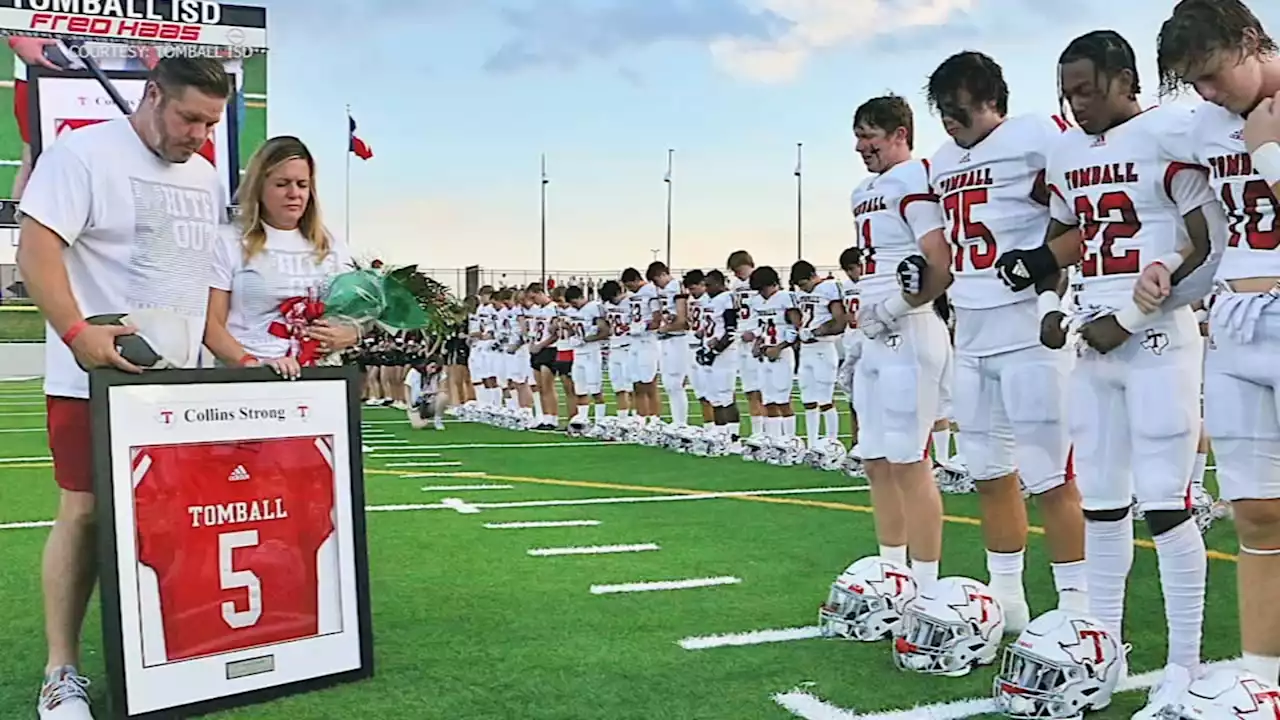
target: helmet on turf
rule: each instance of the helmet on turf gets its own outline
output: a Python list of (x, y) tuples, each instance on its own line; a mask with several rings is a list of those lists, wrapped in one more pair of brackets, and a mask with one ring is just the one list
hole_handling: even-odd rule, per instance
[(893, 634), (901, 621), (904, 609), (918, 594), (916, 583), (909, 569), (905, 566), (878, 556), (869, 556), (861, 559), (850, 565), (830, 587), (828, 599), (820, 608), (819, 625), (824, 636), (839, 637), (867, 642), (879, 640)]
[(991, 664), (996, 658), (1004, 627), (1003, 610), (985, 583), (959, 576), (940, 579), (929, 588), (921, 590), (919, 597), (907, 606), (899, 629), (895, 634), (893, 653), (895, 663), (900, 669), (935, 675), (954, 677), (967, 675), (975, 666)]
[(1161, 720), (1238, 720), (1242, 718), (1274, 718), (1280, 711), (1280, 690), (1268, 684), (1257, 676), (1230, 666), (1224, 666), (1211, 670), (1208, 674), (1193, 682), (1178, 699), (1158, 711), (1157, 717)]
[(1108, 705), (1122, 672), (1125, 651), (1116, 636), (1099, 621), (1087, 615), (1058, 609), (1048, 612), (1033, 620), (1004, 652), (1001, 670), (994, 681), (994, 695), (1000, 712), (1011, 718), (1065, 720), (1078, 720), (1086, 710), (1100, 710)]

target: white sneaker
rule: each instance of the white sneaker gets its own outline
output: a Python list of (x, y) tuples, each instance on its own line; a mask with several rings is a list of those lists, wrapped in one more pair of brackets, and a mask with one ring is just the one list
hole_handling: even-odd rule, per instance
[(86, 690), (91, 681), (79, 675), (74, 667), (64, 666), (47, 674), (38, 701), (38, 711), (40, 720), (93, 720)]
[(436, 417), (434, 423), (434, 428), (441, 431), (445, 429), (445, 426), (443, 421), (440, 417)]
[(1178, 703), (1180, 699), (1189, 688), (1192, 682), (1191, 670), (1172, 663), (1166, 666), (1164, 673), (1158, 685), (1153, 688), (1148, 696), (1148, 704), (1132, 716), (1133, 720), (1154, 720), (1162, 716), (1162, 711), (1168, 706)]

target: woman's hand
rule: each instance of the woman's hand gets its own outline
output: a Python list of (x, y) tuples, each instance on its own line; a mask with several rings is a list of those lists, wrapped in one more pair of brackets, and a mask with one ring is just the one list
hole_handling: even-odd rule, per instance
[(270, 367), (282, 378), (288, 380), (295, 380), (299, 378), (301, 373), (301, 366), (295, 358), (289, 357), (283, 357), (262, 361), (263, 365)]
[(343, 323), (333, 323), (323, 319), (314, 322), (307, 328), (307, 338), (319, 341), (321, 352), (326, 355), (353, 347), (359, 342), (359, 332), (354, 326)]

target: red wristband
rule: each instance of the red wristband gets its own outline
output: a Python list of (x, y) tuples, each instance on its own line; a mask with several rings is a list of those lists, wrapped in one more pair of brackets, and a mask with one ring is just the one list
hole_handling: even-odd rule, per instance
[(255, 356), (251, 354), (246, 354), (238, 360), (238, 365), (242, 367), (248, 367), (256, 365), (260, 363), (259, 359)]
[(80, 333), (90, 325), (86, 320), (80, 320), (71, 327), (61, 338), (65, 345), (69, 347)]

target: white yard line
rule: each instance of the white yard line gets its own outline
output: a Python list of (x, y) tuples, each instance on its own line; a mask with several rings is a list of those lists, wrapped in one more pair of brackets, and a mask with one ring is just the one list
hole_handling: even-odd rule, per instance
[(27, 529), (50, 527), (54, 525), (54, 521), (37, 521), (35, 522), (18, 522), (14, 523), (0, 524), (0, 530)]
[(453, 471), (451, 472), (430, 472), (416, 473), (400, 476), (403, 478), (484, 478), (489, 475), (483, 472), (469, 472)]
[(37, 428), (16, 428), (0, 429), (0, 433), (10, 434), (11, 433), (41, 433), (46, 432), (46, 427), (39, 427)]
[(739, 633), (685, 637), (677, 643), (686, 650), (698, 650), (723, 647), (731, 647), (811, 639), (821, 637), (821, 630), (817, 625), (791, 628), (761, 630)]
[(450, 491), (450, 492), (473, 491), (498, 490), (508, 490), (514, 487), (510, 485), (488, 484), (478, 484), (478, 485), (426, 486), (422, 486), (422, 491), (428, 492)]
[(742, 582), (741, 578), (730, 576), (698, 578), (681, 580), (651, 581), (605, 585), (592, 585), (589, 590), (593, 595), (615, 594), (660, 591), (669, 591), (738, 584)]
[[(551, 507), (658, 502), (671, 502), (716, 499), (749, 496), (764, 496), (810, 494), (839, 491), (865, 491), (869, 486), (851, 486), (844, 488), (809, 488), (708, 493), (692, 495), (640, 496), (527, 501), (492, 503), (476, 503), (477, 507), (487, 510), (544, 507)], [(449, 509), (437, 504), (398, 504), (366, 507), (366, 511), (409, 511)]]
[(461, 514), (475, 514), (481, 512), (478, 508), (458, 498), (445, 498), (442, 502), (442, 504), (456, 511)]
[[(901, 710), (862, 714), (833, 705), (808, 692), (798, 689), (785, 693), (774, 694), (773, 698), (776, 703), (796, 716), (808, 720), (960, 720), (980, 715), (997, 713), (994, 700), (990, 698), (972, 698), (919, 706)], [(1126, 677), (1116, 688), (1116, 692), (1127, 692), (1149, 689), (1158, 683), (1164, 673), (1162, 669)], [(1234, 664), (1238, 661), (1234, 659), (1206, 664), (1206, 669)]]
[(406, 450), (410, 449), (406, 447), (398, 447), (396, 448), (388, 448), (387, 451), (381, 451), (375, 450), (369, 457), (376, 460), (387, 459), (418, 459), (440, 457), (439, 453), (428, 452), (424, 451), (400, 452)]
[(33, 456), (31, 457), (0, 457), (0, 464), (9, 463), (22, 463), (45, 462), (49, 462), (53, 459), (49, 456)]
[(487, 529), (525, 529), (548, 528), (581, 527), (592, 527), (601, 525), (601, 521), (595, 520), (568, 520), (566, 521), (536, 521), (493, 523), (487, 523), (483, 526)]
[(657, 543), (639, 543), (637, 544), (624, 544), (589, 546), (563, 547), (532, 548), (527, 551), (528, 555), (536, 557), (567, 556), (576, 555), (592, 555), (656, 551), (661, 549)]

